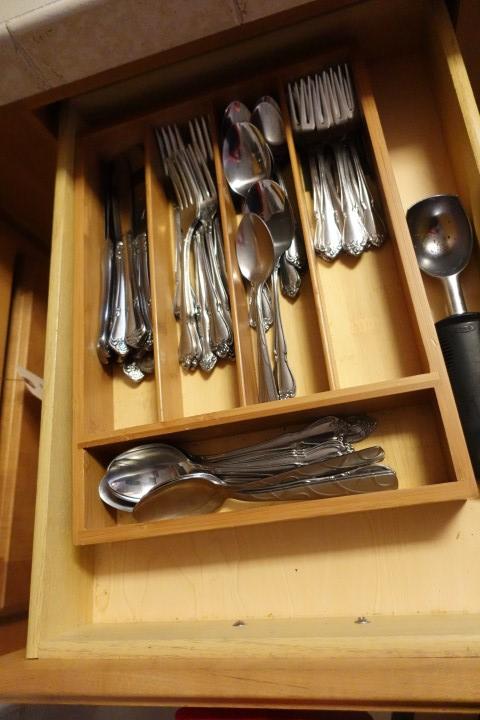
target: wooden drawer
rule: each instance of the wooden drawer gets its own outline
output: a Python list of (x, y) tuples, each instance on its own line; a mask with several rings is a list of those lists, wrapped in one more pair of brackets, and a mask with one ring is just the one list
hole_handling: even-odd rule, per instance
[[(473, 680), (480, 667), (478, 539), (479, 501), (465, 500), (469, 479), (455, 501), (327, 517), (316, 517), (178, 535), (121, 542), (132, 535), (105, 536), (103, 544), (75, 548), (72, 537), (71, 443), (72, 421), (72, 288), (74, 272), (74, 159), (77, 119), (72, 105), (63, 115), (57, 176), (45, 376), (47, 382), (42, 428), (27, 662), (16, 664), (27, 671), (26, 695), (36, 697), (61, 691), (69, 699), (162, 703), (326, 707), (472, 707), (480, 701), (478, 683)], [(383, 173), (391, 163), (401, 202), (399, 217), (414, 200), (438, 192), (458, 192), (478, 227), (480, 202), (478, 115), (451, 27), (442, 4), (397, 2), (387, 10), (402, 24), (402, 32), (392, 35), (390, 50), (381, 39), (386, 20), (384, 3), (365, 2), (292, 30), (292, 36), (315, 39), (315, 45), (325, 38), (334, 46), (358, 40), (370, 75), (386, 143), (377, 160)], [(421, 432), (431, 432), (433, 415), (419, 413), (418, 406), (430, 408), (434, 395), (447, 433), (458, 428), (458, 417), (441, 402), (435, 385), (446, 380), (442, 364), (426, 371), (437, 374), (405, 388), (409, 398), (404, 423), (417, 423)], [(435, 319), (443, 312), (441, 297), (434, 285), (426, 282), (426, 294), (419, 283), (418, 319), (427, 326)], [(474, 257), (463, 281), (470, 309), (480, 309), (478, 256)], [(453, 464), (464, 456), (462, 441), (448, 445)], [(425, 357), (439, 355), (432, 335), (425, 346)], [(420, 277), (414, 264), (408, 266), (407, 278)], [(275, 36), (262, 38), (263, 46), (282, 40)], [(311, 409), (326, 406), (319, 395)]]

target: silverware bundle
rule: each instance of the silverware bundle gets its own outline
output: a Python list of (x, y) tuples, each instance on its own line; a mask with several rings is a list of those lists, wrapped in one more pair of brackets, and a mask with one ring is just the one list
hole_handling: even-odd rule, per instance
[[(385, 227), (375, 205), (372, 190), (363, 167), (351, 127), (358, 116), (354, 91), (347, 65), (338, 65), (313, 76), (303, 78), (289, 84), (288, 93), (291, 119), (295, 135), (307, 156), (312, 189), (315, 224), (313, 243), (315, 251), (326, 260), (332, 261), (342, 252), (358, 257), (368, 247), (379, 247), (385, 239)], [(338, 139), (332, 141), (332, 134)]]
[[(234, 358), (234, 344), (222, 238), (219, 219), (212, 146), (206, 119), (199, 116), (188, 123), (188, 133), (184, 133), (178, 125), (163, 126), (155, 129), (157, 143), (162, 160), (165, 186), (172, 196), (175, 218), (176, 243), (174, 313), (181, 325), (181, 334), (179, 346), (179, 362), (185, 369), (194, 370), (199, 367), (206, 372), (212, 372), (219, 358)], [(193, 265), (194, 280), (190, 277)]]
[(115, 457), (109, 465), (99, 487), (100, 496), (104, 502), (117, 509), (132, 512), (141, 520), (155, 519), (216, 510), (229, 497), (252, 501), (303, 500), (389, 489), (398, 486), (394, 470), (380, 464), (385, 455), (381, 447), (375, 446), (356, 451), (351, 443), (366, 438), (375, 429), (375, 422), (367, 416), (354, 416), (343, 418), (328, 416), (318, 420), (301, 430), (279, 435), (269, 440), (214, 456), (190, 457), (177, 448), (165, 444), (155, 443), (132, 448)]
[[(288, 197), (280, 166), (287, 154), (284, 125), (280, 109), (274, 98), (265, 95), (256, 102), (253, 112), (239, 100), (232, 101), (225, 110), (222, 124), (223, 132), (222, 159), (226, 179), (235, 198), (243, 198), (241, 210), (244, 215), (239, 227), (236, 240), (237, 258), (242, 275), (248, 284), (249, 322), (257, 331), (257, 352), (259, 364), (259, 402), (295, 397), (296, 382), (287, 360), (287, 347), (281, 316), (279, 290), (292, 299), (300, 291), (301, 273), (307, 268), (303, 244)], [(274, 372), (272, 368), (265, 333), (274, 325)]]
[(135, 383), (142, 381), (146, 374), (153, 373), (153, 335), (151, 315), (151, 297), (149, 273), (143, 147), (134, 147), (128, 154), (117, 156), (109, 168), (105, 201), (105, 238), (103, 262), (102, 298), (100, 312), (100, 325), (97, 343), (97, 354), (101, 363), (106, 365), (112, 362), (121, 363), (126, 376)]
[(313, 197), (313, 206), (316, 222), (313, 242), (315, 251), (328, 261), (334, 260), (342, 251), (355, 257), (370, 247), (378, 247), (384, 242), (385, 234), (383, 222), (377, 211), (354, 141), (348, 140), (325, 147), (309, 155), (309, 163)]
[(294, 132), (299, 133), (322, 132), (332, 127), (341, 126), (353, 120), (356, 113), (355, 98), (347, 64), (329, 68), (318, 74), (304, 77), (288, 84), (288, 95), (291, 118)]

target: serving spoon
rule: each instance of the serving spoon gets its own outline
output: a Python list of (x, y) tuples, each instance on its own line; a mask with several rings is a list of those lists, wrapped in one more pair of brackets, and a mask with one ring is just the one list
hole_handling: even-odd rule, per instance
[(371, 463), (381, 461), (385, 455), (381, 447), (372, 447), (319, 460), (275, 474), (271, 474), (264, 478), (247, 478), (241, 482), (233, 482), (217, 476), (221, 474), (221, 467), (206, 467), (196, 466), (190, 463), (190, 472), (182, 472), (186, 465), (159, 466), (154, 463), (130, 465), (126, 470), (118, 472), (108, 470), (102, 481), (101, 486), (107, 488), (110, 493), (121, 501), (136, 503), (155, 487), (158, 487), (182, 480), (186, 476), (191, 478), (198, 476), (202, 477), (206, 474), (217, 477), (218, 484), (233, 486), (237, 489), (248, 486), (250, 488), (300, 480), (317, 475), (323, 475), (365, 465)]
[(173, 482), (154, 488), (139, 501), (133, 512), (134, 518), (141, 522), (209, 513), (219, 509), (227, 499), (261, 502), (306, 500), (392, 489), (398, 487), (397, 477), (393, 470), (384, 465), (371, 465), (350, 470), (337, 475), (308, 479), (282, 486), (278, 485), (237, 490), (218, 481), (217, 477), (205, 473), (185, 476), (177, 482)]

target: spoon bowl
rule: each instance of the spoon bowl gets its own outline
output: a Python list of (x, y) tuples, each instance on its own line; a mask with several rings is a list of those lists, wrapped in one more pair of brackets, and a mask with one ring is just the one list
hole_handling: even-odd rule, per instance
[(241, 122), (249, 122), (251, 118), (251, 113), (247, 106), (239, 100), (234, 100), (226, 107), (222, 121), (222, 135), (225, 136), (232, 125)]
[(262, 284), (267, 281), (271, 274), (275, 260), (274, 245), (270, 231), (265, 221), (257, 214), (253, 212), (243, 216), (236, 237), (236, 251), (238, 263), (241, 273), (245, 279), (254, 285)]
[(232, 191), (241, 196), (245, 197), (253, 184), (259, 180), (269, 176), (272, 170), (270, 153), (265, 149), (265, 141), (261, 133), (251, 122), (240, 122), (231, 125), (225, 136), (222, 148), (222, 159), (226, 180)]
[(281, 150), (285, 147), (286, 140), (283, 119), (277, 105), (272, 102), (273, 99), (262, 99), (255, 107), (252, 114), (251, 121), (262, 133), (266, 141), (271, 148), (273, 153), (276, 154), (277, 150)]
[(270, 233), (276, 262), (290, 246), (295, 229), (294, 215), (286, 193), (280, 185), (271, 179), (263, 179), (251, 187), (246, 198), (245, 206), (248, 212), (257, 214), (263, 219)]
[(473, 235), (468, 218), (457, 196), (451, 195), (437, 195), (423, 200), (412, 206), (407, 213), (407, 219), (418, 263), (423, 272), (442, 281), (446, 291), (451, 314), (461, 314), (466, 312), (466, 306), (458, 277), (467, 265), (470, 259), (473, 246)]

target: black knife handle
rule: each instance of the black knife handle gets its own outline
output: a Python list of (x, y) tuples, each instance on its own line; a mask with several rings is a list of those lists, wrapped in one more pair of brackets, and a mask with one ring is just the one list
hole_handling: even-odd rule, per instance
[(480, 313), (472, 312), (459, 315), (450, 316), (436, 323), (436, 328), (465, 436), (475, 476), (480, 479)]

